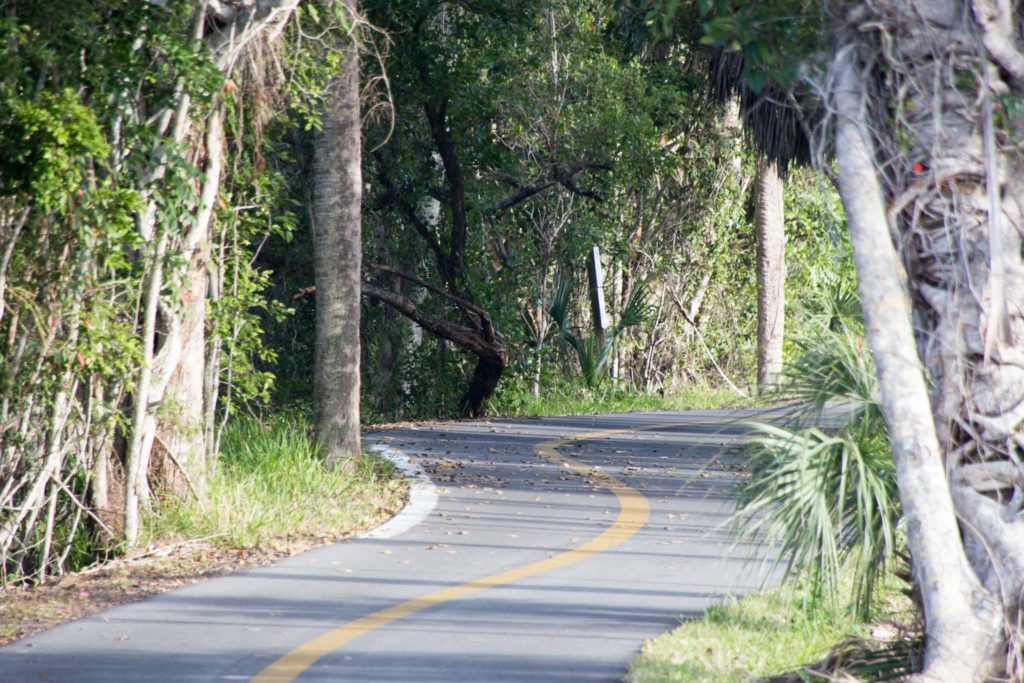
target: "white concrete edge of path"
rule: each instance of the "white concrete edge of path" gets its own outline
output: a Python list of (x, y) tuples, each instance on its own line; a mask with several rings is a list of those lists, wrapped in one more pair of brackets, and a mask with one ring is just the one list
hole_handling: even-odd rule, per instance
[(426, 519), (434, 509), (438, 501), (438, 494), (436, 486), (419, 465), (411, 460), (407, 454), (399, 449), (383, 444), (376, 444), (369, 447), (392, 463), (401, 471), (409, 485), (409, 497), (404, 507), (388, 521), (377, 527), (358, 536), (358, 538), (381, 539), (392, 538), (414, 527)]

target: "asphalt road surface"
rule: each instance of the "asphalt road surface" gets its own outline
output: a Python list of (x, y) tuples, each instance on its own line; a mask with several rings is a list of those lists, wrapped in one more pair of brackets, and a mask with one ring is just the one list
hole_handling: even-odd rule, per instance
[(430, 491), (418, 490), (416, 508), (379, 536), (337, 543), (264, 567), (186, 587), (67, 624), (0, 649), (0, 681), (89, 683), (206, 681), (515, 682), (619, 681), (644, 639), (655, 636), (727, 595), (760, 588), (767, 570), (752, 548), (733, 545), (725, 526), (743, 470), (742, 443), (751, 411), (700, 411), (449, 423), (371, 434), (366, 440), (400, 449), (421, 466), (436, 486), (436, 507), (430, 508)]

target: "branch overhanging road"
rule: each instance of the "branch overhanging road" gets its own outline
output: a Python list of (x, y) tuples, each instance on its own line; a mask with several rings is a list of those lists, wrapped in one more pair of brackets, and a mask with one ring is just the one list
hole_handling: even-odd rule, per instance
[(79, 683), (205, 681), (356, 681), (489, 683), (493, 681), (618, 681), (640, 644), (729, 594), (739, 594), (763, 585), (767, 564), (750, 560), (763, 550), (733, 543), (726, 525), (743, 471), (744, 421), (757, 411), (697, 411), (689, 412), (465, 422), (424, 426), (369, 435), (368, 440), (398, 448), (418, 460), (437, 486), (438, 503), (425, 520), (391, 539), (364, 538), (331, 545), (263, 567), (198, 584), (64, 625), (0, 649), (0, 682), (65, 681)]

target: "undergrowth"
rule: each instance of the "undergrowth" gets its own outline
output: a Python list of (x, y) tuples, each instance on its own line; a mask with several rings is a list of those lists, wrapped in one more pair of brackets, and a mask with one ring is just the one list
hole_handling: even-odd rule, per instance
[(400, 507), (406, 491), (405, 481), (395, 475), (393, 465), (375, 456), (365, 455), (354, 469), (330, 468), (319, 458), (309, 422), (302, 414), (282, 414), (261, 419), (245, 416), (234, 419), (226, 428), (216, 469), (210, 477), (204, 502), (167, 500), (156, 506), (147, 524), (152, 539), (165, 539), (212, 537), (236, 547), (254, 547), (272, 538), (306, 536), (337, 537), (379, 523)]

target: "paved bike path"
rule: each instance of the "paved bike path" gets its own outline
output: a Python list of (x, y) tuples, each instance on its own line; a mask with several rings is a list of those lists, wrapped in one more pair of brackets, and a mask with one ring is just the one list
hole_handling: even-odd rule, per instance
[[(764, 565), (749, 561), (753, 549), (733, 546), (723, 525), (733, 507), (734, 488), (743, 475), (741, 446), (750, 411), (697, 411), (558, 418), (495, 420), (432, 425), (372, 434), (367, 440), (400, 449), (418, 461), (437, 486), (438, 504), (422, 522), (393, 538), (349, 540), (269, 565), (191, 586), (64, 625), (0, 649), (0, 682), (248, 681), (264, 672), (260, 680), (485, 683), (496, 681), (618, 681), (640, 644), (730, 593), (738, 594), (762, 585)], [(622, 525), (622, 498), (608, 488), (615, 480), (646, 498), (650, 515), (606, 548), (560, 566), (481, 588), (472, 583), (488, 576), (516, 577), (523, 567), (544, 566)], [(323, 650), (300, 666), (274, 663), (352, 622), (359, 625), (339, 648)], [(411, 612), (377, 627), (366, 617), (401, 604), (414, 604)], [(544, 456), (538, 447), (555, 442), (566, 464)], [(430, 594), (458, 596), (425, 606), (409, 602)]]

